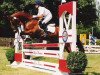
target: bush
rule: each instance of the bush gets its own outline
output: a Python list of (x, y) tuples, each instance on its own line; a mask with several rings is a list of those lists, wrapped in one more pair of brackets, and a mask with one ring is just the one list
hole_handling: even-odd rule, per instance
[(8, 49), (6, 52), (6, 56), (8, 60), (8, 62), (9, 60), (11, 64), (14, 60), (14, 53), (15, 53), (14, 49)]
[(69, 53), (69, 54), (67, 58), (67, 62), (69, 70), (70, 68), (71, 73), (83, 73), (81, 72), (85, 71), (85, 69), (87, 65), (87, 57), (85, 53), (81, 52), (73, 52)]
[(96, 44), (99, 45), (100, 45), (100, 39), (97, 39)]
[[(96, 44), (96, 45), (100, 45), (100, 39), (97, 39)], [(87, 39), (86, 42), (87, 45), (89, 45), (89, 39)]]

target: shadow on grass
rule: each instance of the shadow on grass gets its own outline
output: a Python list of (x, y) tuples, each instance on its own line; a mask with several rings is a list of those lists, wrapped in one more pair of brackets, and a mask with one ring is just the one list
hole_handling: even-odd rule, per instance
[(100, 73), (92, 72), (87, 72), (83, 75), (100, 75)]
[(33, 60), (44, 60), (46, 58), (42, 57), (37, 57), (33, 58)]
[(1, 50), (7, 50), (5, 51), (10, 50), (14, 48), (12, 48), (5, 48)]
[(86, 72), (85, 74), (83, 73), (71, 73), (68, 75), (100, 75), (100, 73), (92, 72)]
[(85, 67), (88, 68), (93, 68), (91, 67)]

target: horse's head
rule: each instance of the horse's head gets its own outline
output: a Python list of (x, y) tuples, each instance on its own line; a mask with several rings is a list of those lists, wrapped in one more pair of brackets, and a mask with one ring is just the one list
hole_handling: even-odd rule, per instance
[(18, 27), (21, 25), (23, 25), (24, 26), (27, 22), (28, 21), (31, 19), (32, 15), (29, 14), (24, 12), (19, 11), (14, 13), (10, 16), (9, 20), (10, 18), (11, 27), (15, 33), (15, 31), (18, 31)]
[[(32, 19), (32, 15), (29, 14), (24, 12), (17, 12), (13, 14), (12, 14), (10, 18), (11, 28), (12, 28), (14, 32), (18, 32), (19, 31), (18, 27), (21, 27), (23, 24), (24, 32), (23, 30), (24, 34), (28, 34), (31, 35), (32, 34), (39, 35), (39, 36), (43, 35), (43, 30), (41, 30), (41, 28), (39, 26), (39, 21), (38, 23), (39, 19)], [(33, 36), (34, 35), (32, 35), (32, 36)]]
[(19, 25), (20, 27), (20, 20), (18, 18), (10, 16), (9, 20), (10, 18), (11, 27), (15, 33), (16, 31), (17, 33), (18, 29)]

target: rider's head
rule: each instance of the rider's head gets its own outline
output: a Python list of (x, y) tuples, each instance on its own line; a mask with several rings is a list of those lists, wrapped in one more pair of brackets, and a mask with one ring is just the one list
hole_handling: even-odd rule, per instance
[(40, 0), (35, 0), (35, 2), (34, 3), (36, 8), (37, 8), (42, 5), (42, 1)]

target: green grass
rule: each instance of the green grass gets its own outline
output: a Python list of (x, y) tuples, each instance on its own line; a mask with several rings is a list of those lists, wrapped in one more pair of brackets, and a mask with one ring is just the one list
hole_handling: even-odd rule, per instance
[[(5, 54), (8, 49), (7, 47), (0, 47), (0, 75), (49, 75), (51, 74), (41, 72), (39, 71), (32, 70), (28, 69), (20, 68), (12, 68), (6, 65), (10, 65), (9, 61), (6, 59), (6, 55)], [(87, 54), (88, 62), (87, 69), (86, 67), (85, 74), (88, 75), (100, 75), (100, 54)], [(56, 63), (59, 61), (56, 59), (52, 59), (54, 60), (50, 59), (48, 61), (48, 58), (41, 58), (40, 56), (39, 60), (43, 59), (42, 60)], [(64, 56), (66, 59), (67, 54), (65, 51), (65, 56)]]
[(9, 48), (5, 47), (0, 47), (0, 75), (49, 75), (51, 74), (40, 72), (41, 71), (37, 71), (33, 70), (35, 71), (29, 69), (19, 68), (12, 68), (6, 65), (10, 65), (10, 63), (7, 59), (5, 54), (7, 49)]
[(88, 62), (88, 63), (85, 73), (91, 73), (93, 75), (100, 75), (100, 54), (87, 54)]

